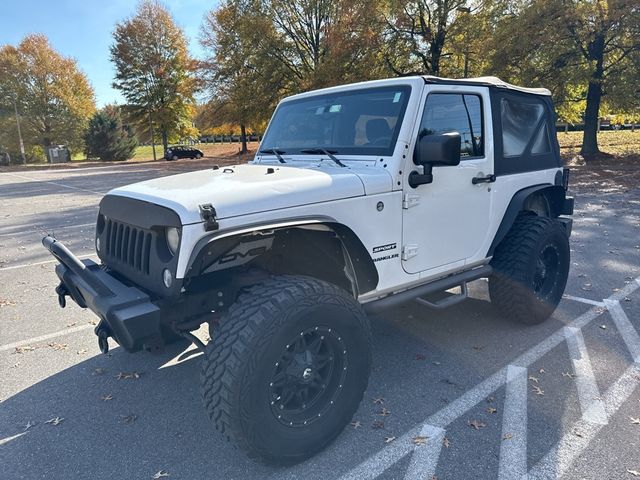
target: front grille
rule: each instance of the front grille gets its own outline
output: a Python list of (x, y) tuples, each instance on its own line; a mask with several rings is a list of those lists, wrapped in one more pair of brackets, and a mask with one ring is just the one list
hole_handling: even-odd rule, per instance
[(105, 254), (110, 260), (126, 265), (132, 269), (145, 274), (149, 275), (149, 262), (152, 238), (151, 232), (143, 229), (109, 219), (107, 219), (105, 228), (106, 230), (105, 237), (106, 241), (105, 250)]

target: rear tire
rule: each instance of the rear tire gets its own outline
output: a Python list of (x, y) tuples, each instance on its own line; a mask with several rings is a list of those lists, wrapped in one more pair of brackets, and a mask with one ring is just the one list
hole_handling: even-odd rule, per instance
[(538, 324), (546, 320), (555, 310), (563, 295), (568, 275), (570, 261), (569, 240), (560, 223), (555, 219), (522, 213), (516, 220), (508, 233), (496, 249), (491, 264), (495, 270), (489, 279), (489, 290), (491, 301), (506, 318), (525, 324)]
[(216, 428), (251, 457), (268, 464), (287, 465), (297, 463), (321, 451), (335, 439), (351, 419), (361, 401), (368, 382), (371, 365), (371, 334), (368, 320), (357, 301), (345, 291), (329, 283), (303, 276), (276, 276), (243, 292), (225, 315), (214, 338), (207, 346), (202, 364), (201, 379), (204, 405)]
[(172, 158), (173, 161), (177, 161), (179, 157), (175, 155), (173, 155)]

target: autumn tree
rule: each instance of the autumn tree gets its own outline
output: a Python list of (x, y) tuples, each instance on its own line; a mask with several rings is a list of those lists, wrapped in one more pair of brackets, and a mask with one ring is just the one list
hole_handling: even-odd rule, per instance
[(607, 93), (626, 91), (628, 82), (637, 83), (638, 73), (634, 60), (640, 52), (640, 5), (634, 0), (531, 0), (520, 4), (519, 9), (498, 23), (493, 41), (487, 46), (492, 53), (494, 70), (512, 81), (550, 87), (559, 109), (571, 112), (576, 110), (571, 106), (577, 104), (583, 106), (584, 127), (582, 153), (587, 159), (599, 152), (597, 141), (598, 124), (602, 102)]
[(247, 151), (247, 127), (255, 129), (267, 119), (277, 101), (286, 77), (282, 65), (277, 62), (272, 62), (265, 52), (265, 39), (275, 34), (269, 20), (259, 10), (252, 8), (252, 3), (235, 0), (228, 0), (216, 9), (212, 10), (205, 15), (200, 35), (200, 42), (208, 56), (200, 64), (201, 78), (209, 97), (207, 102), (200, 110), (197, 123), (211, 127), (227, 124), (239, 125), (243, 153)]
[(42, 149), (54, 144), (65, 144), (73, 151), (83, 151), (83, 134), (89, 118), (95, 110), (94, 93), (85, 75), (78, 68), (75, 60), (62, 56), (51, 47), (46, 37), (42, 35), (29, 35), (17, 46), (6, 45), (0, 48), (0, 121), (3, 127), (0, 131), (0, 143), (5, 144), (12, 153), (19, 152), (17, 137), (17, 125), (14, 118), (7, 118), (15, 115), (15, 111), (19, 111), (22, 134), (25, 140), (26, 148), (31, 157), (42, 157)]
[(450, 28), (456, 18), (469, 14), (471, 9), (466, 6), (466, 0), (390, 0), (384, 13), (385, 61), (390, 70), (397, 75), (402, 75), (411, 73), (437, 75), (441, 74), (442, 60), (444, 55)]
[(97, 157), (104, 161), (123, 161), (132, 158), (138, 143), (131, 129), (127, 126), (123, 124), (119, 107), (114, 105), (107, 105), (99, 111), (94, 114), (90, 121), (85, 136), (87, 158)]
[(129, 105), (128, 111), (136, 123), (149, 125), (152, 135), (154, 129), (159, 129), (165, 151), (171, 137), (194, 134), (192, 119), (195, 113), (194, 99), (195, 83), (193, 76), (194, 64), (188, 53), (187, 42), (181, 29), (177, 26), (168, 10), (156, 0), (144, 0), (139, 3), (134, 16), (116, 25), (113, 35), (115, 43), (110, 47), (111, 58), (116, 70), (114, 87), (122, 92)]
[(271, 21), (276, 34), (270, 37), (269, 49), (270, 55), (286, 68), (292, 80), (293, 88), (299, 90), (324, 87), (352, 81), (360, 81), (378, 78), (382, 75), (382, 66), (378, 53), (380, 44), (379, 27), (380, 3), (373, 0), (263, 0), (261, 9)]

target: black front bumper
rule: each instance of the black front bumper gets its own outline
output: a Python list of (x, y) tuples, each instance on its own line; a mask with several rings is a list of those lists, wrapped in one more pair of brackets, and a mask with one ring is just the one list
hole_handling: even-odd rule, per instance
[(61, 282), (56, 291), (59, 296), (61, 306), (65, 306), (65, 297), (69, 296), (81, 307), (90, 309), (102, 320), (96, 328), (96, 333), (101, 341), (101, 349), (110, 335), (126, 350), (133, 353), (142, 349), (157, 350), (163, 346), (161, 319), (161, 309), (148, 294), (135, 287), (127, 285), (91, 260), (80, 260), (61, 243), (48, 236), (42, 239), (42, 243), (60, 263), (56, 267), (55, 271)]

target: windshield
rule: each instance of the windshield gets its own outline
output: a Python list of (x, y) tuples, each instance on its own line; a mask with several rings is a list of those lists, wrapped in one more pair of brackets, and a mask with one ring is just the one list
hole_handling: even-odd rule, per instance
[(392, 87), (373, 88), (321, 95), (284, 102), (277, 108), (260, 148), (263, 151), (276, 149), (283, 153), (292, 154), (319, 153), (304, 150), (325, 149), (337, 154), (354, 155), (392, 155), (406, 108), (410, 91), (410, 86), (395, 86)]

